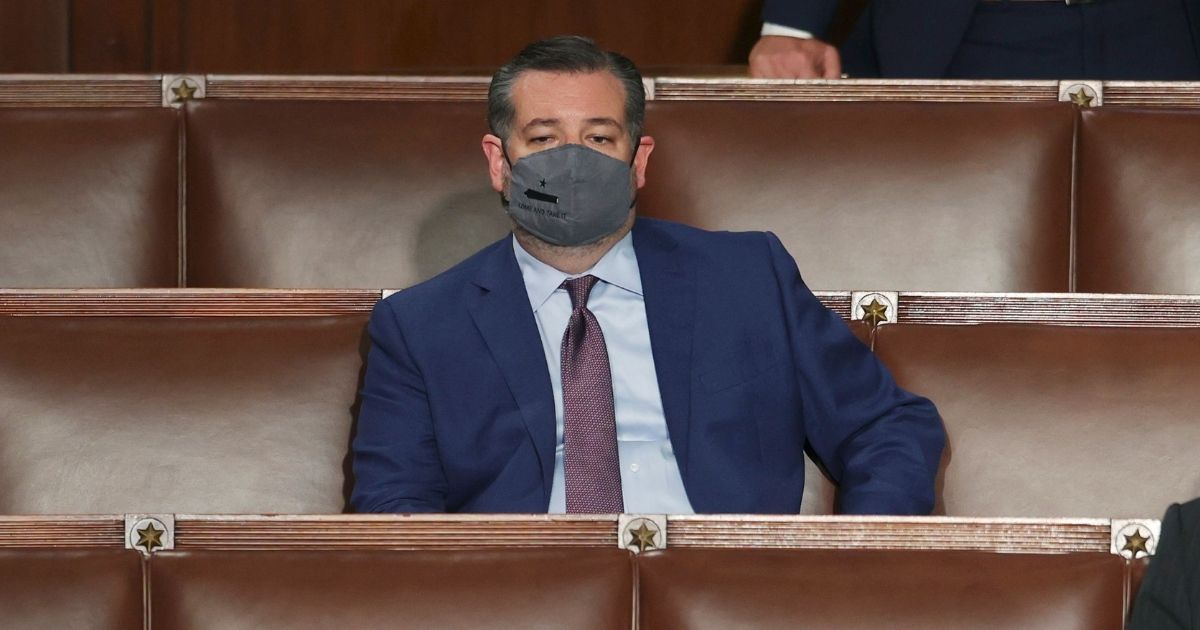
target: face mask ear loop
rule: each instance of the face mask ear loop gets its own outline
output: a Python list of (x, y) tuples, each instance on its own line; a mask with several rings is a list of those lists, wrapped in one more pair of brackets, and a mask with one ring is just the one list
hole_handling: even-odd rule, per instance
[[(633, 170), (640, 145), (640, 140), (642, 136), (639, 133), (634, 142), (634, 148), (632, 156), (629, 163), (629, 167)], [(637, 190), (635, 189), (629, 208), (633, 209), (637, 202)]]
[(507, 150), (506, 145), (504, 140), (501, 141), (502, 154), (511, 171), (513, 166), (512, 162), (507, 154)]
[[(502, 154), (510, 169), (510, 182), (511, 180), (511, 171), (513, 167), (512, 163), (508, 156), (505, 141), (501, 139)], [(508, 198), (507, 199), (502, 191), (500, 197), (503, 207), (507, 208), (510, 202)]]

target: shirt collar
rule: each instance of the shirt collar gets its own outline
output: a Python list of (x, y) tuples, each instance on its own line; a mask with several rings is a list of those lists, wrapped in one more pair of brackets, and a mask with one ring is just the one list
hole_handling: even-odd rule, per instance
[(515, 254), (533, 311), (537, 312), (566, 279), (592, 274), (602, 281), (642, 297), (642, 285), (638, 263), (632, 241), (632, 231), (621, 239), (590, 269), (579, 274), (567, 274), (537, 259), (526, 250), (513, 235), (512, 240)]

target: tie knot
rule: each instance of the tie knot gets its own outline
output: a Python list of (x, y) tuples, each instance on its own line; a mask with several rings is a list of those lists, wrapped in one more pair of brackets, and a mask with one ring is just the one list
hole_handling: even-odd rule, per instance
[(576, 278), (565, 280), (561, 286), (566, 289), (572, 302), (573, 309), (577, 309), (586, 307), (590, 292), (599, 279), (592, 275), (587, 275)]

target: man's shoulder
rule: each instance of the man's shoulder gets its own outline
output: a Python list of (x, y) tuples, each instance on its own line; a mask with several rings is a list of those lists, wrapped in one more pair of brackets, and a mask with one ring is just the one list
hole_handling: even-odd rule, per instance
[(658, 219), (639, 218), (639, 226), (644, 232), (664, 235), (675, 241), (688, 250), (703, 252), (711, 252), (714, 248), (735, 250), (762, 249), (768, 237), (765, 231), (714, 231), (703, 229), (680, 223)]
[(461, 304), (464, 291), (469, 291), (484, 268), (490, 264), (494, 264), (496, 258), (503, 255), (505, 247), (511, 248), (511, 236), (506, 236), (435, 276), (406, 288), (402, 288), (384, 300), (391, 309), (399, 312), (408, 311), (430, 312), (440, 305), (453, 306)]
[(702, 292), (716, 296), (738, 296), (753, 303), (780, 295), (780, 286), (790, 286), (799, 278), (796, 264), (777, 236), (765, 231), (711, 231), (671, 222), (644, 219), (641, 243), (635, 238), (639, 262), (642, 266), (644, 275), (648, 267), (655, 273), (683, 273), (694, 278), (703, 278)]
[[(658, 242), (659, 251), (667, 251), (670, 258), (685, 258), (684, 266), (701, 271), (712, 281), (727, 276), (738, 281), (772, 277), (778, 272), (779, 258), (785, 251), (776, 237), (768, 232), (758, 231), (711, 231), (673, 222), (650, 219), (641, 219), (642, 243)], [(638, 253), (640, 261), (643, 251), (639, 245)]]
[(1179, 505), (1179, 516), (1184, 532), (1188, 532), (1192, 538), (1200, 542), (1200, 497), (1191, 501)]

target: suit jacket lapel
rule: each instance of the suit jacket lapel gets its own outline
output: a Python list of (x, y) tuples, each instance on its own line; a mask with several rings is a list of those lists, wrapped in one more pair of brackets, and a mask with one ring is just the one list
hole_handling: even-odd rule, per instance
[(643, 285), (643, 292), (653, 357), (669, 434), (682, 477), (686, 483), (688, 473), (688, 435), (690, 420), (691, 370), (695, 301), (695, 274), (677, 252), (678, 243), (652, 222), (639, 219), (633, 230), (633, 240)]
[(544, 500), (548, 507), (555, 457), (556, 423), (552, 387), (539, 333), (509, 237), (492, 246), (483, 260), (474, 282), (481, 289), (469, 308), (472, 317), (520, 410), (541, 465), (543, 477)]

